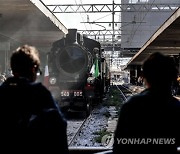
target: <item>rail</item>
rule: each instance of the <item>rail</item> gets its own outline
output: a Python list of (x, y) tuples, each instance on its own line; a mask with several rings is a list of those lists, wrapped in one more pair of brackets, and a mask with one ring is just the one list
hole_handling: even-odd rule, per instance
[(91, 113), (88, 117), (84, 119), (82, 123), (80, 125), (76, 132), (69, 142), (68, 145), (70, 148), (73, 142), (79, 134), (81, 131), (84, 125), (92, 116), (93, 111), (91, 111)]
[(72, 146), (71, 145), (77, 136), (80, 132), (83, 126), (87, 119), (84, 119), (82, 123), (75, 134), (70, 141), (69, 140), (68, 146)]
[(119, 87), (116, 85), (117, 88), (120, 92), (125, 102), (127, 99), (127, 98)]

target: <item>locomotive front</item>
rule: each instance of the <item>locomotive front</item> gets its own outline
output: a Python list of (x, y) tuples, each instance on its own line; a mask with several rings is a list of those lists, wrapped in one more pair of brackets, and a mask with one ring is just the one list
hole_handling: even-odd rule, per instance
[(84, 98), (84, 92), (83, 90), (85, 86), (87, 78), (87, 73), (91, 64), (91, 60), (90, 55), (86, 48), (85, 47), (81, 45), (80, 40), (78, 42), (77, 37), (77, 30), (75, 29), (71, 29), (68, 31), (68, 35), (64, 38), (54, 43), (52, 49), (51, 53), (49, 55), (50, 77), (50, 84), (49, 88), (53, 95), (55, 99), (57, 99), (61, 107), (74, 108), (78, 108), (78, 110), (81, 106), (83, 108), (87, 106), (85, 103)]

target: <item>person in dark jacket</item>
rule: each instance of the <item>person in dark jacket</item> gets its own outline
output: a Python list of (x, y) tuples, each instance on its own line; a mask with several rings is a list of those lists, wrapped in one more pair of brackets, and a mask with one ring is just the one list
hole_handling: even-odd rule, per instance
[(171, 91), (171, 85), (173, 81), (177, 79), (177, 70), (175, 64), (171, 58), (160, 53), (154, 53), (144, 62), (143, 67), (143, 77), (147, 87), (144, 91), (129, 98), (123, 105), (120, 111), (117, 127), (115, 133), (113, 149), (113, 153), (127, 154), (132, 153), (145, 154), (149, 153), (154, 154), (154, 153), (161, 154), (173, 154), (177, 153), (177, 149), (180, 145), (179, 139), (180, 135), (180, 127), (179, 123), (180, 119), (180, 103), (177, 99), (172, 96)]
[(40, 65), (39, 53), (35, 47), (27, 45), (23, 46), (18, 48), (12, 54), (10, 62), (13, 75), (13, 77), (9, 77), (0, 87), (0, 96), (1, 100), (0, 111), (0, 117), (1, 127), (0, 138), (1, 142), (0, 149), (1, 153), (7, 153), (11, 151), (14, 153), (48, 153), (48, 152), (53, 154), (57, 153), (68, 154), (67, 137), (66, 130), (67, 124), (57, 104), (54, 100), (49, 90), (44, 86), (40, 83), (35, 82)]

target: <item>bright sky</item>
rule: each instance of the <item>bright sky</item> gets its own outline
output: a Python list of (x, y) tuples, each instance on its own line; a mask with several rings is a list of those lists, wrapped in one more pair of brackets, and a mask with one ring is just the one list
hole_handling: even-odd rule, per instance
[[(55, 13), (55, 14), (65, 27), (70, 28), (76, 28), (79, 30), (89, 30), (100, 29), (104, 29), (105, 26), (107, 30), (108, 29), (112, 29), (113, 28), (109, 26), (109, 24), (98, 23), (100, 26), (94, 24), (82, 23), (80, 22), (87, 22), (88, 15), (89, 17), (89, 21), (92, 22), (94, 21), (99, 22), (112, 22), (112, 13), (109, 12), (109, 13), (71, 13)], [(112, 4), (112, 2), (113, 0), (42, 0), (46, 5), (51, 4)], [(119, 13), (116, 13), (114, 17), (115, 17), (115, 21), (119, 21), (120, 16)], [(115, 0), (113, 1), (117, 4), (120, 4), (121, 0)]]

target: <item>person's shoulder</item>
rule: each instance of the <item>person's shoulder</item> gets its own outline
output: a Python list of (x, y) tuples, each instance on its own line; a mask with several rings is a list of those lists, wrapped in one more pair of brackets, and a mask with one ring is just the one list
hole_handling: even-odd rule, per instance
[(142, 92), (129, 97), (126, 102), (125, 104), (128, 105), (133, 105), (135, 102), (135, 104), (139, 103), (144, 102), (144, 100), (148, 99), (149, 95), (149, 92), (146, 90), (142, 91)]
[(123, 110), (125, 112), (135, 112), (142, 108), (143, 106), (144, 108), (147, 104), (149, 106), (151, 103), (150, 99), (151, 99), (150, 95), (148, 90), (145, 90), (139, 93), (129, 97), (122, 106), (121, 111)]
[(3, 88), (3, 84), (1, 84), (0, 87), (0, 94)]
[(180, 99), (178, 97), (174, 97), (173, 95), (172, 99), (171, 104), (179, 109), (180, 109)]
[(35, 96), (38, 100), (39, 99), (43, 100), (47, 102), (52, 101), (50, 102), (54, 101), (54, 100), (50, 91), (40, 82), (35, 82), (37, 83), (30, 83), (30, 88), (27, 89), (34, 95), (34, 98)]
[(34, 82), (30, 83), (30, 85), (38, 88), (43, 88), (44, 90), (45, 86), (40, 82)]
[(32, 82), (34, 83), (30, 83), (30, 86), (34, 89), (40, 92), (50, 93), (48, 89), (40, 82)]

